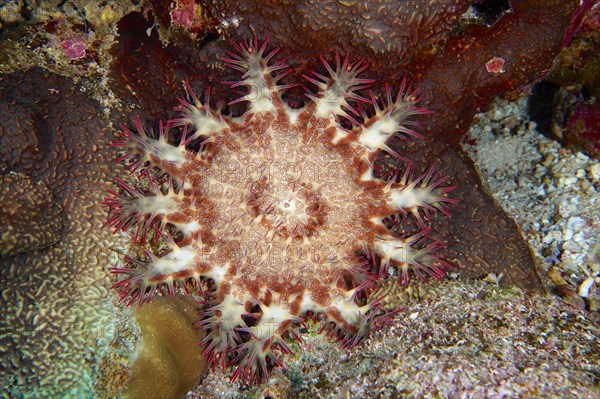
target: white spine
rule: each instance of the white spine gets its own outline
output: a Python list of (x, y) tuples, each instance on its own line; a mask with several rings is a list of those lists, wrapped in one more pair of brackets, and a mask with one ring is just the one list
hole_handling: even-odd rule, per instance
[(391, 261), (395, 261), (399, 264), (411, 264), (418, 260), (419, 256), (421, 255), (419, 250), (412, 248), (409, 243), (397, 238), (390, 236), (376, 238), (374, 245), (374, 250), (381, 258), (383, 264), (387, 264)]
[(411, 209), (419, 207), (431, 207), (439, 201), (440, 196), (433, 193), (431, 188), (427, 187), (416, 187), (406, 186), (408, 187), (391, 188), (390, 198), (387, 205), (397, 210), (404, 209)]

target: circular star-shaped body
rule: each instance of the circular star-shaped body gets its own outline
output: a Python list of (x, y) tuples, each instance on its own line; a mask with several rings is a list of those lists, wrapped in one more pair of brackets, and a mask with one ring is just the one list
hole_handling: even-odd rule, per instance
[(172, 294), (178, 289), (189, 290), (194, 284), (209, 304), (197, 325), (206, 331), (205, 356), (213, 364), (238, 366), (232, 377), (253, 380), (266, 376), (269, 366), (284, 366), (278, 355), (291, 352), (284, 339), (291, 336), (299, 339), (294, 328), (309, 315), (320, 318), (325, 328), (351, 348), (360, 342), (373, 326), (387, 322), (391, 315), (381, 313), (379, 300), (373, 297), (375, 281), (397, 270), (402, 283), (407, 283), (412, 272), (424, 279), (430, 276), (441, 278), (449, 265), (441, 259), (439, 242), (426, 243), (428, 230), (414, 236), (399, 235), (389, 230), (383, 220), (393, 215), (414, 215), (421, 224), (438, 209), (448, 215), (448, 190), (434, 168), (415, 180), (410, 166), (387, 181), (374, 178), (371, 164), (381, 150), (404, 160), (405, 155), (396, 153), (387, 145), (392, 136), (419, 137), (411, 128), (417, 124), (410, 118), (428, 111), (416, 106), (417, 94), (401, 84), (395, 97), (388, 86), (384, 96), (361, 95), (373, 80), (358, 77), (366, 68), (364, 61), (352, 62), (337, 55), (333, 64), (322, 59), (326, 74), (314, 72), (304, 77), (318, 88), (307, 96), (311, 100), (301, 110), (290, 107), (282, 98), (282, 93), (292, 86), (277, 83), (290, 72), (285, 62), (273, 60), (278, 50), (267, 51), (267, 40), (260, 46), (257, 40), (236, 44), (237, 51), (223, 61), (242, 73), (240, 81), (227, 83), (245, 93), (231, 103), (247, 102), (247, 111), (240, 117), (228, 116), (211, 107), (208, 97), (203, 103), (186, 84), (188, 98), (181, 101), (179, 118), (160, 126), (157, 139), (147, 135), (138, 120), (135, 133), (124, 127), (122, 137), (112, 144), (124, 150), (122, 160), (141, 180), (132, 186), (118, 179), (120, 190), (111, 193), (104, 203), (109, 207), (109, 222), (118, 232), (134, 226), (136, 243), (153, 242), (143, 259), (126, 257), (127, 267), (112, 268), (114, 273), (126, 276), (114, 286), (128, 303), (149, 301), (156, 291)]

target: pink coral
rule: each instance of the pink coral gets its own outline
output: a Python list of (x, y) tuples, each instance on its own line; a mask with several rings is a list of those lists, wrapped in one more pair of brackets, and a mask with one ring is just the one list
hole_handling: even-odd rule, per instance
[(300, 338), (296, 327), (310, 316), (321, 321), (325, 329), (352, 349), (375, 327), (387, 323), (395, 312), (383, 313), (376, 282), (397, 272), (402, 283), (407, 283), (411, 273), (423, 278), (441, 278), (450, 265), (442, 259), (442, 243), (430, 240), (428, 229), (411, 236), (400, 229), (404, 217), (416, 217), (420, 224), (439, 210), (448, 215), (449, 191), (435, 167), (415, 179), (410, 161), (404, 171), (392, 171), (385, 181), (374, 176), (373, 161), (382, 150), (401, 160), (407, 156), (395, 152), (387, 145), (392, 138), (418, 139), (416, 116), (430, 113), (416, 105), (420, 95), (404, 81), (396, 91), (389, 86), (382, 97), (365, 91), (374, 80), (359, 77), (367, 67), (367, 63), (336, 55), (333, 65), (322, 58), (326, 73), (313, 72), (304, 77), (318, 89), (306, 96), (311, 100), (301, 109), (288, 106), (281, 95), (294, 84), (282, 84), (282, 79), (292, 71), (284, 61), (274, 59), (279, 49), (267, 50), (268, 40), (261, 44), (255, 40), (236, 44), (237, 52), (224, 59), (228, 66), (242, 73), (241, 80), (227, 83), (242, 96), (228, 104), (247, 102), (247, 111), (240, 116), (226, 115), (207, 98), (202, 102), (186, 83), (187, 99), (180, 100), (180, 117), (160, 125), (157, 138), (147, 133), (138, 119), (135, 133), (124, 127), (122, 137), (112, 145), (124, 151), (120, 159), (139, 179), (135, 186), (118, 179), (120, 190), (111, 192), (105, 203), (109, 208), (109, 223), (119, 232), (135, 227), (134, 241), (145, 249), (145, 257), (125, 257), (126, 266), (113, 267), (112, 272), (125, 277), (114, 285), (124, 302), (141, 304), (150, 300), (155, 293), (197, 290), (206, 300), (207, 306), (197, 325), (206, 332), (204, 355), (212, 365), (238, 366), (231, 378), (254, 381), (266, 377), (270, 366), (285, 366), (279, 355), (291, 353), (285, 338)]
[(199, 18), (197, 8), (198, 10), (198, 5), (192, 0), (178, 0), (171, 5), (172, 9), (170, 13), (171, 17), (172, 24), (176, 26), (182, 26), (180, 27), (190, 28), (194, 26)]
[(85, 41), (81, 38), (77, 38), (71, 39), (65, 41), (60, 44), (60, 46), (64, 53), (69, 59), (73, 60), (77, 59), (84, 58), (86, 54), (86, 45)]

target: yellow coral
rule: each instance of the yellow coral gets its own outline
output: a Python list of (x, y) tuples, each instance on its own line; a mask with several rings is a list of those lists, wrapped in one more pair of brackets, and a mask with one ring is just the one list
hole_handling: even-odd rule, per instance
[(193, 388), (207, 367), (206, 363), (202, 360), (201, 349), (197, 344), (203, 334), (194, 328), (193, 323), (197, 318), (197, 311), (193, 299), (182, 297), (160, 297), (155, 301), (138, 308), (135, 313), (136, 319), (142, 329), (142, 341), (138, 357), (133, 365), (131, 378), (128, 383), (126, 395), (128, 399), (145, 398), (182, 398), (185, 393)]

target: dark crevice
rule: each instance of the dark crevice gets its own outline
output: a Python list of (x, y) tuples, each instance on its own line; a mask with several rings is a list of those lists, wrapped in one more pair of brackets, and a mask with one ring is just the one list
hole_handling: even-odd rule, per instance
[(556, 138), (552, 131), (552, 126), (554, 117), (555, 105), (554, 99), (556, 94), (560, 88), (559, 84), (549, 81), (542, 81), (534, 85), (532, 92), (528, 100), (528, 110), (531, 120), (536, 122), (538, 131), (547, 137), (554, 139)]
[(505, 14), (511, 11), (511, 6), (509, 0), (486, 0), (472, 5), (472, 7), (477, 16), (488, 26), (492, 26)]

